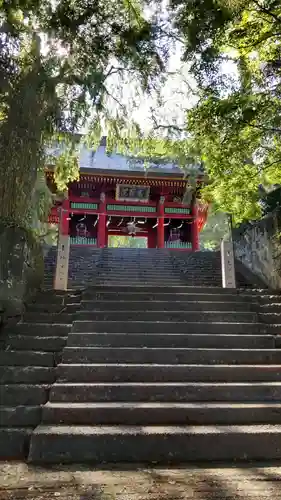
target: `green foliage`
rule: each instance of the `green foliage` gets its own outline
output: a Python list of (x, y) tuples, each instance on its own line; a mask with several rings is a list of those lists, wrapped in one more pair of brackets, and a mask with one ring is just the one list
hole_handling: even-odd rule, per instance
[[(86, 126), (95, 111), (102, 118), (111, 118), (111, 111), (108, 106), (107, 80), (115, 75), (132, 75), (139, 83), (143, 92), (149, 92), (164, 69), (166, 57), (165, 41), (156, 24), (147, 20), (143, 14), (146, 1), (108, 0), (62, 0), (58, 2), (37, 0), (13, 0), (0, 2), (0, 196), (1, 200), (0, 217), (17, 225), (28, 225), (30, 220), (30, 210), (37, 173), (41, 171), (45, 162), (45, 144), (59, 136), (68, 139), (67, 149), (56, 161), (55, 175), (59, 190), (63, 190), (69, 181), (76, 179), (78, 174), (78, 148), (75, 132)], [(118, 115), (126, 114), (123, 108)]]
[(223, 238), (228, 234), (229, 228), (227, 217), (225, 213), (215, 211), (213, 208), (209, 213), (207, 221), (203, 229), (200, 234), (200, 245), (203, 249), (212, 250), (217, 250), (220, 248), (220, 244)]
[(147, 238), (143, 237), (117, 236), (119, 235), (110, 235), (109, 238), (109, 246), (115, 248), (146, 248), (147, 246)]
[(185, 58), (191, 62), (191, 69), (197, 81), (199, 96), (198, 104), (187, 113), (187, 130), (186, 149), (199, 153), (194, 156), (203, 162), (210, 181), (203, 194), (205, 198), (216, 202), (222, 211), (231, 212), (236, 223), (261, 217), (261, 213), (259, 185), (263, 185), (266, 191), (270, 186), (281, 182), (281, 99), (281, 66), (280, 62), (281, 22), (281, 3), (275, 0), (204, 0), (191, 2), (170, 2), (178, 7), (176, 18), (177, 26), (185, 40), (186, 47)]

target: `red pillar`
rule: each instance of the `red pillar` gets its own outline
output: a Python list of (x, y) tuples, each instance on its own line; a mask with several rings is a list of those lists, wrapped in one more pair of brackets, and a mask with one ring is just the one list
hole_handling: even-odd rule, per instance
[(194, 252), (199, 250), (199, 238), (198, 219), (198, 211), (196, 201), (195, 199), (194, 201), (192, 213), (194, 219), (192, 225), (192, 234), (191, 232), (192, 238), (192, 251), (194, 251)]
[(155, 237), (156, 235), (153, 229), (151, 228), (149, 228), (147, 234), (147, 247), (150, 248), (156, 248), (156, 239)]
[(164, 208), (165, 197), (161, 196), (159, 201), (158, 208), (158, 216), (157, 235), (157, 248), (164, 248), (165, 243), (164, 238), (164, 217), (165, 213)]
[(61, 208), (61, 213), (59, 229), (60, 234), (64, 235), (68, 235), (69, 233), (69, 220), (70, 208), (70, 204), (69, 199), (67, 199), (63, 201)]
[(106, 245), (106, 198), (105, 193), (101, 193), (100, 199), (99, 210), (99, 215), (97, 237), (97, 246), (100, 248), (104, 248)]

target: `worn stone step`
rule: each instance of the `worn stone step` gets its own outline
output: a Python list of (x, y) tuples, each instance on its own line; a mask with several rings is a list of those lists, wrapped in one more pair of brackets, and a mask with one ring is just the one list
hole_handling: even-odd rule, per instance
[(119, 268), (118, 270), (112, 270), (108, 268), (103, 270), (99, 270), (97, 274), (97, 278), (102, 277), (109, 279), (113, 281), (117, 281), (121, 280), (125, 283), (127, 278), (133, 280), (127, 283), (127, 285), (133, 284), (134, 279), (138, 279), (141, 277), (145, 279), (152, 280), (158, 280), (162, 281), (165, 278), (173, 280), (176, 280), (182, 277), (185, 277), (181, 273), (174, 270), (170, 271), (162, 269), (155, 269), (150, 267), (149, 269), (139, 269), (131, 270)]
[[(113, 462), (162, 463), (182, 463), (190, 461), (246, 460), (281, 459), (281, 425), (213, 426), (144, 426), (140, 427), (134, 426), (67, 426), (43, 425), (36, 428), (32, 436), (29, 457), (29, 461), (43, 463)], [(48, 446), (51, 441), (52, 447)]]
[(258, 382), (212, 383), (204, 382), (150, 383), (56, 383), (52, 385), (50, 392), (50, 401), (55, 402), (103, 402), (107, 401), (114, 402), (120, 401), (127, 402), (146, 402), (144, 401), (159, 402), (188, 402), (205, 401), (212, 402), (216, 401), (235, 402), (280, 402), (281, 398), (281, 382)]
[(141, 266), (124, 266), (126, 267), (119, 266), (115, 267), (109, 266), (103, 267), (99, 267), (97, 275), (105, 275), (103, 276), (111, 275), (120, 277), (125, 276), (130, 276), (134, 277), (136, 276), (143, 275), (151, 277), (163, 277), (164, 272), (166, 277), (180, 276), (183, 274), (178, 270), (172, 267), (167, 267), (163, 268), (163, 265), (159, 266), (154, 265), (153, 267), (149, 266), (149, 267), (144, 264)]
[(96, 364), (64, 364), (58, 365), (57, 372), (57, 381), (62, 382), (193, 382), (233, 382), (240, 381), (244, 382), (251, 381), (276, 381), (281, 380), (281, 365), (249, 365), (201, 364), (183, 364), (179, 365), (171, 364), (124, 364), (120, 363), (110, 364), (104, 363)]
[(281, 323), (274, 324), (260, 323), (262, 329), (263, 328), (268, 334), (273, 334), (271, 335), (277, 336), (281, 335)]
[(281, 313), (275, 312), (272, 312), (268, 313), (259, 313), (259, 320), (264, 323), (271, 324), (281, 324)]
[(100, 280), (109, 280), (113, 282), (118, 281), (125, 282), (128, 280), (127, 284), (130, 283), (134, 284), (134, 281), (142, 279), (145, 281), (159, 281), (161, 282), (165, 280), (170, 281), (181, 281), (181, 278), (185, 278), (182, 275), (174, 273), (170, 275), (164, 271), (154, 272), (146, 272), (140, 271), (134, 272), (122, 272), (121, 270), (118, 272), (114, 272), (107, 270), (106, 272), (97, 274), (97, 278)]
[(152, 363), (161, 364), (267, 364), (277, 364), (281, 363), (281, 351), (278, 349), (265, 350), (267, 349), (219, 349), (189, 348), (163, 348), (159, 347), (153, 348), (136, 348), (120, 347), (115, 349), (103, 347), (66, 347), (63, 352), (63, 363), (118, 363), (148, 364)]
[(275, 341), (275, 348), (276, 348), (280, 349), (281, 347), (281, 334), (280, 336), (274, 337)]
[(9, 383), (13, 384), (20, 383), (32, 384), (33, 383), (38, 384), (43, 383), (52, 384), (55, 380), (55, 368), (38, 366), (30, 366), (0, 366), (0, 379), (2, 384), (6, 384)]
[(66, 294), (64, 293), (60, 295), (60, 294), (55, 295), (51, 293), (49, 292), (51, 291), (46, 291), (41, 293), (36, 296), (36, 304), (54, 304), (65, 305), (75, 303), (80, 300), (79, 299), (80, 293)]
[(65, 345), (66, 345), (67, 337), (45, 337), (26, 335), (9, 335), (6, 342), (7, 347), (13, 350), (25, 350), (34, 351), (57, 352), (61, 352)]
[[(275, 295), (267, 294), (269, 295), (263, 294), (258, 294), (256, 295), (261, 305), (262, 306), (267, 307), (265, 306), (270, 306), (270, 303), (272, 303), (277, 306), (279, 306), (281, 303), (281, 295)], [(248, 292), (247, 296), (248, 296), (252, 297), (251, 296)]]
[(277, 302), (278, 301), (273, 301), (269, 303), (265, 303), (263, 302), (259, 304), (260, 310), (260, 311), (264, 313), (277, 312), (281, 312), (281, 301)]
[[(92, 292), (90, 298), (88, 292), (83, 292), (82, 296), (83, 298), (83, 302), (88, 301), (93, 303), (97, 300), (133, 302), (144, 301), (162, 301), (166, 302), (181, 301), (192, 301), (199, 302), (203, 301), (211, 303), (216, 302), (227, 302), (234, 303), (242, 301), (246, 304), (254, 302), (257, 300), (256, 296), (252, 299), (248, 296), (241, 296), (236, 293), (234, 294), (212, 293), (194, 293), (190, 292), (174, 293), (166, 293), (162, 291), (156, 292), (126, 292), (118, 291), (114, 292), (108, 291), (102, 291)], [(87, 301), (85, 297), (89, 297)]]
[(42, 416), (42, 423), (47, 424), (58, 423), (64, 425), (158, 425), (187, 425), (212, 425), (259, 424), (267, 424), (271, 423), (280, 424), (281, 407), (280, 403), (201, 403), (178, 403), (166, 402), (160, 403), (150, 402), (132, 403), (128, 402), (122, 403), (57, 403), (49, 402), (43, 407)]
[[(135, 286), (142, 287), (146, 285), (156, 286), (163, 287), (167, 286), (167, 280), (165, 280), (159, 281), (161, 280), (154, 281), (144, 280), (140, 278), (139, 280), (135, 279), (134, 282)], [(120, 280), (113, 281), (109, 279), (105, 280), (98, 279), (97, 282), (98, 285), (115, 287), (116, 285), (121, 286), (126, 284), (131, 280), (126, 279), (122, 282), (120, 282)], [(170, 281), (169, 285), (174, 287), (181, 284), (179, 281)]]
[(218, 334), (151, 334), (105, 333), (70, 333), (67, 342), (67, 346), (72, 347), (154, 347), (171, 348), (175, 347), (212, 348), (258, 348), (271, 349), (275, 347), (275, 338), (270, 335), (246, 335), (240, 334), (236, 335)]
[(18, 351), (6, 350), (4, 351), (0, 350), (0, 366), (29, 366), (27, 365), (33, 366), (50, 367), (54, 366), (54, 357), (52, 353), (36, 351)]
[[(255, 334), (272, 333), (276, 334), (277, 329), (273, 329), (268, 325), (259, 323), (215, 322), (210, 323), (201, 321), (193, 322), (185, 322), (147, 321), (74, 321), (72, 328), (72, 332), (111, 333), (159, 333), (163, 334), (168, 333), (187, 333), (234, 334)], [(277, 330), (281, 333), (281, 327)]]
[(41, 421), (42, 409), (42, 405), (28, 406), (0, 406), (0, 427), (34, 427), (38, 425)]
[(39, 314), (44, 313), (61, 313), (74, 314), (76, 311), (80, 306), (80, 302), (75, 302), (77, 303), (67, 304), (68, 305), (60, 304), (53, 304), (39, 303), (29, 304), (27, 308), (27, 311)]
[(114, 300), (108, 301), (103, 300), (89, 301), (81, 301), (81, 309), (86, 312), (99, 311), (129, 311), (127, 310), (140, 312), (147, 311), (190, 311), (194, 312), (198, 311), (202, 312), (207, 311), (223, 311), (232, 312), (236, 311), (243, 312), (254, 312), (258, 308), (258, 304), (253, 304), (249, 302), (214, 302), (178, 300), (176, 296), (173, 301), (130, 301), (130, 304), (128, 308), (128, 302), (119, 300), (115, 301)]
[(28, 454), (30, 439), (34, 428), (22, 427), (24, 428), (10, 427), (0, 427), (0, 461), (13, 460), (25, 460)]
[(54, 313), (45, 313), (41, 312), (40, 314), (37, 312), (26, 312), (24, 315), (24, 321), (28, 323), (33, 323), (37, 324), (41, 323), (48, 324), (63, 324), (63, 325), (67, 324), (71, 324), (74, 318), (75, 318), (75, 314), (61, 313), (58, 314)]
[(30, 384), (0, 384), (1, 405), (8, 406), (13, 406), (24, 405), (31, 406), (36, 405), (45, 404), (48, 398), (48, 394), (50, 386), (45, 384), (40, 385)]
[(47, 337), (51, 336), (58, 337), (66, 337), (71, 329), (72, 324), (38, 324), (23, 322), (17, 324), (12, 326), (7, 330), (9, 334), (31, 336), (36, 336)]
[[(102, 311), (85, 311), (81, 310), (77, 312), (76, 319), (78, 321), (97, 321), (101, 320), (106, 321), (126, 321), (128, 322), (137, 320), (142, 321), (160, 321), (158, 320), (169, 322), (194, 322), (198, 321), (209, 322), (242, 322), (246, 323), (257, 322), (257, 315), (255, 312), (229, 311), (198, 311), (187, 310), (171, 311), (160, 310), (156, 311), (136, 311), (132, 310), (122, 311), (113, 311), (109, 308)], [(45, 321), (43, 317), (42, 322)]]
[(214, 287), (196, 287), (184, 285), (171, 286), (167, 286), (143, 285), (143, 286), (131, 284), (131, 285), (126, 284), (124, 285), (112, 285), (104, 286), (98, 285), (90, 287), (83, 293), (83, 298), (85, 299), (89, 297), (91, 298), (94, 294), (102, 292), (103, 293), (110, 291), (112, 293), (140, 293), (138, 292), (147, 293), (163, 293), (176, 294), (180, 293), (203, 294), (208, 294), (233, 295), (237, 295), (239, 291), (228, 288)]

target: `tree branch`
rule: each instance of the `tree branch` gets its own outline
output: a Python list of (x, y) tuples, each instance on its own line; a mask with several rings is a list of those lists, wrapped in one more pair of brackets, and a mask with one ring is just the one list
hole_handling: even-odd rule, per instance
[(263, 12), (269, 16), (273, 18), (279, 23), (281, 24), (281, 18), (279, 18), (276, 14), (265, 7), (261, 6), (258, 0), (252, 0), (255, 5), (259, 8), (261, 12)]
[(255, 125), (249, 124), (247, 125), (250, 126), (250, 127), (266, 131), (271, 132), (281, 133), (281, 129), (279, 128), (271, 127), (267, 127), (259, 125)]
[(185, 125), (181, 126), (174, 124), (164, 124), (158, 123), (156, 117), (152, 115), (152, 120), (154, 124), (153, 130), (162, 129), (172, 129), (179, 132), (184, 132), (186, 131), (186, 127), (184, 126)]

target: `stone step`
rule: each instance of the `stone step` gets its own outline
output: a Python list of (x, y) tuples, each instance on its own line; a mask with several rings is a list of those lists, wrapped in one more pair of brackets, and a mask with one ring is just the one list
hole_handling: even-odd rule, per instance
[(190, 301), (197, 302), (204, 301), (209, 303), (218, 302), (227, 302), (234, 303), (243, 301), (245, 304), (256, 302), (257, 298), (256, 295), (252, 297), (240, 295), (236, 293), (230, 294), (216, 293), (193, 293), (190, 291), (179, 293), (165, 293), (162, 291), (152, 293), (150, 292), (142, 292), (138, 291), (126, 292), (119, 291), (113, 292), (109, 291), (102, 291), (92, 292), (90, 296), (88, 292), (82, 293), (83, 302), (88, 301), (93, 303), (97, 300), (133, 302), (144, 301), (162, 301), (166, 302), (181, 301)]
[(28, 335), (9, 335), (6, 343), (9, 348), (13, 350), (18, 350), (22, 351), (24, 350), (33, 351), (56, 352), (60, 352), (65, 346), (67, 341), (67, 337), (44, 337)]
[(268, 324), (280, 324), (281, 322), (281, 313), (277, 312), (271, 312), (269, 313), (259, 313), (259, 318), (261, 322)]
[(241, 334), (237, 335), (211, 334), (144, 334), (92, 333), (70, 333), (67, 342), (68, 347), (124, 347), (167, 347), (171, 348), (175, 347), (212, 348), (248, 348), (257, 349), (259, 348), (270, 349), (274, 348), (276, 342), (273, 336), (269, 335), (245, 335)]
[(39, 313), (35, 311), (36, 312), (26, 312), (24, 315), (24, 321), (28, 323), (34, 323), (39, 324), (43, 323), (45, 324), (49, 323), (50, 325), (53, 324), (63, 324), (63, 325), (72, 323), (75, 317), (75, 315), (74, 314), (62, 313), (57, 314), (55, 313), (47, 313), (41, 312), (39, 315)]
[(270, 334), (277, 336), (279, 336), (281, 331), (281, 323), (275, 324), (260, 323), (260, 325), (264, 325), (263, 326), (266, 330), (267, 333)]
[(153, 348), (138, 348), (120, 347), (115, 349), (103, 347), (66, 347), (63, 352), (63, 363), (113, 363), (152, 364), (150, 363), (163, 364), (263, 364), (277, 364), (281, 363), (281, 351), (278, 349), (221, 349), (187, 348), (163, 348), (159, 347)]
[(0, 376), (1, 384), (9, 384), (7, 383), (15, 384), (19, 383), (26, 384), (50, 384), (54, 382), (56, 377), (55, 368), (48, 367), (34, 366), (0, 366)]
[(273, 301), (270, 303), (263, 303), (259, 304), (260, 308), (260, 311), (263, 313), (277, 312), (281, 312), (281, 302)]
[(154, 463), (179, 463), (199, 461), (238, 460), (252, 460), (281, 459), (281, 425), (196, 426), (145, 426), (140, 428), (136, 426), (61, 426), (43, 425), (36, 428), (32, 436), (29, 457), (29, 462), (50, 463), (77, 463), (94, 462), (98, 463), (107, 462), (116, 463), (121, 462)]
[(51, 352), (29, 351), (24, 351), (0, 350), (0, 366), (23, 366), (54, 367), (54, 356)]
[(259, 323), (213, 322), (211, 323), (198, 321), (192, 322), (140, 321), (74, 321), (72, 328), (72, 332), (109, 333), (159, 333), (163, 334), (168, 333), (187, 333), (193, 334), (197, 333), (222, 334), (252, 334), (275, 333), (281, 331), (281, 325), (276, 329), (264, 324)]
[(58, 337), (67, 337), (68, 334), (73, 324), (37, 324), (25, 322), (22, 322), (10, 327), (9, 334), (15, 335), (36, 336), (47, 337), (51, 336)]
[[(194, 311), (190, 310), (170, 311), (161, 310), (153, 311), (134, 311), (130, 309), (126, 311), (113, 311), (109, 310), (97, 311), (86, 311), (80, 310), (76, 316), (77, 321), (120, 321), (126, 321), (128, 322), (137, 320), (145, 322), (156, 322), (160, 320), (167, 322), (194, 322), (198, 321), (209, 322), (232, 322), (253, 323), (257, 322), (257, 314), (253, 312), (229, 311)], [(42, 322), (47, 319), (41, 315)], [(50, 323), (52, 320), (51, 315), (46, 315), (50, 317)], [(29, 320), (31, 319), (29, 315)]]
[(43, 407), (42, 416), (42, 423), (47, 424), (59, 423), (63, 425), (162, 425), (170, 424), (177, 425), (207, 425), (267, 424), (271, 423), (280, 424), (281, 403), (220, 403), (172, 403), (166, 402), (160, 403), (150, 402), (132, 403), (128, 402), (122, 403), (55, 403), (49, 402)]
[(139, 293), (139, 292), (152, 294), (163, 293), (167, 293), (175, 295), (180, 293), (203, 294), (237, 295), (239, 290), (234, 290), (229, 288), (213, 287), (195, 287), (184, 285), (169, 286), (145, 285), (141, 286), (132, 284), (132, 285), (125, 284), (123, 285), (116, 285), (97, 285), (89, 287), (83, 294), (84, 299), (91, 298), (97, 293), (103, 293), (107, 292), (116, 293), (120, 294), (125, 292), (130, 293)]
[[(97, 268), (97, 274), (111, 275), (112, 274), (120, 277), (123, 275), (130, 275), (134, 276), (140, 273), (145, 274), (149, 276), (181, 276), (179, 275), (185, 276), (184, 272), (180, 269), (172, 266), (168, 266), (163, 263), (157, 266), (156, 263), (144, 263), (140, 266), (136, 264), (130, 267), (123, 263), (120, 263), (115, 266), (107, 265)], [(198, 269), (192, 268), (188, 269), (188, 276), (198, 276)], [(214, 270), (205, 270), (204, 276), (210, 275), (214, 276)]]
[(171, 276), (175, 275), (179, 276), (182, 274), (181, 271), (171, 266), (158, 265), (154, 264), (151, 266), (147, 266), (145, 263), (140, 266), (135, 265), (133, 266), (126, 265), (124, 266), (118, 264), (115, 266), (99, 266), (97, 274), (111, 274), (120, 276), (124, 275), (130, 275), (134, 276), (140, 274), (148, 275), (159, 276), (163, 277), (163, 273), (165, 273), (165, 276)]
[[(34, 427), (38, 425), (41, 421), (42, 411), (42, 405), (28, 406), (21, 406), (23, 405), (14, 407), (10, 406), (0, 406), (0, 427)], [(0, 448), (1, 451), (1, 445)]]
[[(184, 280), (171, 281), (167, 282), (167, 280), (161, 280), (163, 281), (157, 280), (144, 280), (141, 278), (139, 279), (132, 280), (134, 284), (134, 286), (139, 287), (137, 288), (142, 287), (146, 285), (148, 286), (152, 286), (165, 287), (169, 285), (175, 287), (180, 286), (184, 284)], [(109, 286), (113, 288), (117, 286), (125, 286), (129, 282), (132, 281), (128, 279), (121, 282), (120, 280), (113, 281), (110, 279), (101, 280), (103, 279), (97, 279), (96, 283), (99, 285), (104, 286)]]
[[(230, 383), (226, 382), (222, 383), (193, 382), (169, 383), (149, 383), (144, 383), (54, 383), (51, 388), (49, 400), (53, 402), (146, 402), (197, 402), (212, 402), (216, 401), (223, 402), (280, 402), (281, 398), (281, 382), (240, 382)], [(24, 404), (20, 402), (16, 404)]]
[(26, 460), (28, 454), (30, 439), (34, 428), (24, 427), (0, 427), (0, 461)]
[(222, 302), (215, 301), (215, 302), (179, 300), (175, 297), (176, 300), (170, 301), (158, 301), (154, 300), (140, 301), (130, 301), (129, 308), (127, 300), (111, 300), (81, 301), (81, 309), (86, 312), (99, 311), (129, 311), (153, 311), (198, 311), (202, 312), (207, 311), (226, 311), (230, 312), (239, 311), (244, 312), (251, 311), (255, 312), (258, 307), (258, 303), (244, 302), (233, 302), (228, 301)]
[(1, 405), (6, 406), (14, 406), (23, 405), (30, 406), (36, 405), (45, 404), (48, 399), (48, 394), (50, 386), (45, 384), (36, 385), (26, 384), (1, 384), (0, 387), (1, 401)]
[(36, 296), (36, 304), (44, 304), (42, 305), (53, 304), (66, 305), (79, 302), (80, 298), (80, 292), (79, 294), (63, 295), (56, 295), (49, 291), (45, 291), (47, 292), (42, 292)]
[(281, 365), (249, 365), (203, 364), (126, 364), (117, 363), (113, 364), (72, 364), (60, 364), (57, 369), (57, 382), (154, 382), (223, 382), (272, 381), (277, 381), (281, 379)]
[(276, 337), (274, 338), (275, 342), (275, 348), (281, 349), (281, 336)]
[(36, 312), (37, 314), (46, 313), (61, 313), (74, 314), (76, 311), (80, 306), (80, 302), (76, 303), (68, 304), (68, 305), (52, 303), (48, 304), (44, 303), (39, 303), (29, 304), (27, 307), (27, 312)]
[[(148, 274), (161, 274), (165, 273), (167, 276), (175, 274), (178, 275), (182, 274), (182, 270), (170, 263), (160, 262), (156, 261), (145, 261), (133, 262), (131, 263), (127, 261), (113, 262), (106, 262), (102, 264), (97, 267), (97, 272), (102, 274), (111, 273), (119, 275), (125, 274), (131, 274), (133, 275), (140, 272)], [(192, 272), (199, 270), (192, 269)]]
[(117, 265), (116, 267), (108, 266), (98, 268), (97, 275), (106, 275), (104, 276), (110, 275), (117, 276), (119, 279), (123, 276), (136, 276), (140, 275), (147, 276), (159, 277), (163, 278), (163, 274), (166, 277), (178, 276), (182, 275), (181, 271), (171, 267), (169, 268), (162, 266), (151, 265), (149, 266), (143, 265), (142, 267), (136, 266), (130, 268), (127, 266)]

